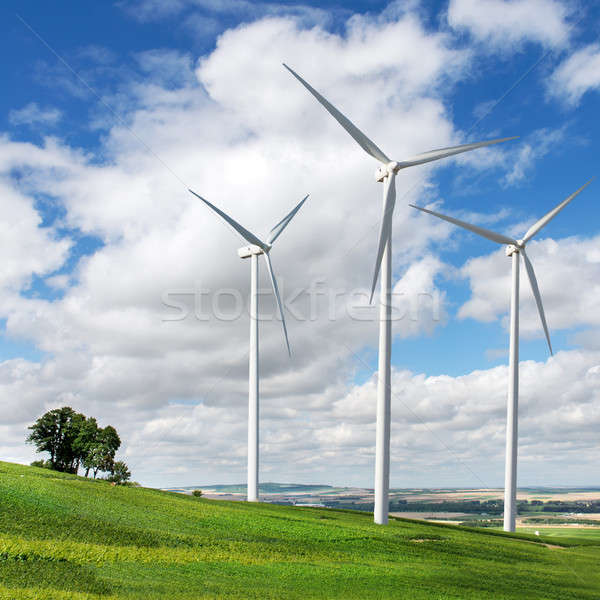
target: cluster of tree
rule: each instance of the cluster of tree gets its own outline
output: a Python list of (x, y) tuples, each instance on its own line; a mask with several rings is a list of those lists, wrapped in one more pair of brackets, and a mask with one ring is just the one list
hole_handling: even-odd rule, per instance
[(585, 513), (596, 513), (600, 512), (600, 501), (594, 501), (577, 501), (573, 502), (553, 501), (549, 501), (545, 503), (542, 509), (545, 512), (562, 512)]
[(474, 520), (469, 520), (458, 523), (462, 526), (471, 527), (482, 527), (486, 528), (487, 527), (494, 528), (499, 527), (503, 525), (503, 519), (472, 519)]
[(593, 519), (566, 517), (533, 517), (529, 518), (523, 519), (523, 523), (532, 524), (542, 524), (546, 525), (567, 524), (590, 525), (600, 526), (600, 521)]
[(395, 500), (391, 502), (390, 510), (405, 512), (450, 512), (499, 514), (503, 511), (503, 500), (489, 500), (485, 501), (471, 500), (456, 500), (414, 502), (402, 500)]
[(48, 452), (51, 458), (46, 461), (36, 461), (31, 465), (47, 467), (59, 471), (77, 474), (80, 467), (84, 469), (86, 478), (91, 473), (95, 479), (99, 472), (108, 473), (108, 480), (120, 483), (129, 480), (131, 475), (125, 462), (114, 460), (116, 452), (122, 443), (115, 428), (109, 425), (103, 428), (98, 426), (96, 419), (76, 412), (70, 407), (61, 407), (47, 412), (30, 427), (31, 432), (26, 441), (35, 445), (37, 452)]
[[(484, 501), (474, 500), (416, 501), (409, 501), (401, 499), (390, 500), (390, 511), (395, 512), (459, 512), (473, 514), (481, 514), (498, 515), (503, 513), (504, 504), (502, 500), (488, 500)], [(365, 502), (358, 502), (344, 498), (340, 500), (321, 498), (322, 503), (329, 508), (347, 509), (369, 511), (373, 510), (373, 503)], [(519, 501), (516, 508), (519, 513), (532, 510), (527, 501)]]

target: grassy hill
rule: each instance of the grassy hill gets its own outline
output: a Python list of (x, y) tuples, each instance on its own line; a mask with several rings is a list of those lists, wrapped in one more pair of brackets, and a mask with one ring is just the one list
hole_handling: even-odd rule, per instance
[(0, 462), (0, 599), (75, 599), (284, 598), (288, 599), (337, 598), (483, 599), (598, 598), (600, 587), (600, 540), (553, 538), (549, 548), (534, 537), (506, 535), (403, 520), (393, 521), (388, 528), (373, 525), (371, 515), (363, 513), (205, 500), (148, 489), (119, 487), (40, 469)]

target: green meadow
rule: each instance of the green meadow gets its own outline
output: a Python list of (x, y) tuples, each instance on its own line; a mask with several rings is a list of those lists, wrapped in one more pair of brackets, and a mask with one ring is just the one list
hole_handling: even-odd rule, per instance
[(354, 598), (461, 599), (573, 599), (598, 598), (600, 587), (600, 541), (597, 537), (514, 535), (405, 520), (393, 520), (388, 527), (375, 526), (369, 513), (208, 500), (143, 488), (121, 487), (46, 470), (0, 462), (0, 599), (92, 599), (275, 598), (298, 599)]

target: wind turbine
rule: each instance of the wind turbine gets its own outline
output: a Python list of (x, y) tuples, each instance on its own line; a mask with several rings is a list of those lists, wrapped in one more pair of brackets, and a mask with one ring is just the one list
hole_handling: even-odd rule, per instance
[(512, 277), (509, 356), (509, 376), (507, 406), (504, 506), (504, 530), (514, 532), (516, 515), (516, 489), (518, 434), (518, 386), (519, 364), (519, 255), (522, 254), (527, 274), (536, 303), (550, 353), (553, 353), (547, 324), (535, 272), (525, 250), (526, 243), (547, 224), (568, 204), (594, 180), (591, 179), (530, 227), (523, 237), (519, 240), (479, 227), (440, 213), (410, 204), (410, 206), (473, 232), (485, 238), (500, 244), (506, 244), (506, 255), (512, 258)]
[(273, 244), (299, 210), (308, 197), (306, 196), (280, 221), (269, 232), (266, 243), (260, 239), (207, 200), (190, 189), (191, 193), (202, 201), (225, 220), (250, 244), (239, 249), (238, 254), (241, 259), (251, 258), (250, 328), (249, 375), (248, 453), (247, 501), (256, 503), (259, 499), (258, 484), (259, 458), (259, 375), (258, 352), (258, 255), (264, 255), (274, 294), (276, 298), (288, 353), (291, 357), (290, 348), (281, 300), (269, 253)]
[(383, 151), (298, 74), (284, 63), (283, 65), (324, 107), (366, 152), (381, 163), (375, 173), (376, 181), (383, 183), (383, 213), (379, 235), (379, 240), (371, 291), (371, 303), (380, 269), (381, 271), (380, 313), (377, 404), (374, 522), (380, 524), (388, 524), (389, 498), (390, 429), (391, 411), (391, 261), (392, 217), (396, 199), (395, 180), (396, 174), (402, 169), (422, 164), (486, 146), (514, 139), (514, 137), (490, 140), (434, 150), (420, 154), (399, 162), (390, 160)]

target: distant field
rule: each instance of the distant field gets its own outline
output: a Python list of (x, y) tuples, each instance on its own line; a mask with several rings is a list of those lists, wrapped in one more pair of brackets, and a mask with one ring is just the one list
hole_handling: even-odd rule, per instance
[(203, 598), (246, 599), (348, 599), (391, 598), (453, 600), (597, 599), (600, 586), (600, 539), (588, 536), (563, 536), (552, 530), (547, 536), (509, 535), (406, 520), (393, 520), (388, 527), (375, 526), (369, 513), (210, 500), (148, 489), (119, 487), (40, 469), (0, 462), (0, 600), (29, 599), (34, 600), (199, 599)]
[(584, 539), (594, 541), (600, 545), (600, 527), (572, 527), (566, 526), (560, 527), (544, 526), (536, 527), (533, 526), (529, 527), (520, 527), (517, 531), (534, 535), (537, 530), (543, 538), (577, 539), (575, 540)]
[[(504, 493), (502, 489), (466, 489), (464, 490), (432, 490), (397, 492), (392, 495), (407, 500), (421, 501), (428, 500), (488, 500), (503, 499)], [(545, 488), (543, 491), (534, 489), (518, 489), (517, 500), (571, 501), (592, 500), (600, 500), (600, 489), (583, 490), (579, 489), (555, 489), (549, 490)]]
[[(312, 502), (317, 502), (321, 499), (330, 500), (354, 498), (358, 504), (373, 502), (373, 490), (364, 488), (336, 487), (325, 485), (310, 485), (287, 483), (261, 483), (260, 494), (267, 501), (277, 501), (283, 499), (293, 501), (294, 497), (306, 501), (306, 496), (310, 497)], [(504, 489), (405, 489), (395, 488), (390, 490), (390, 499), (392, 503), (401, 500), (413, 502), (474, 501), (503, 500)], [(600, 488), (583, 489), (579, 488), (520, 488), (516, 498), (521, 501), (543, 500), (562, 501), (577, 501), (600, 500)], [(191, 486), (180, 488), (165, 488), (166, 490), (188, 493), (197, 488), (202, 489), (207, 497), (237, 499), (244, 499), (246, 494), (246, 486), (241, 484), (235, 485), (221, 485)]]

